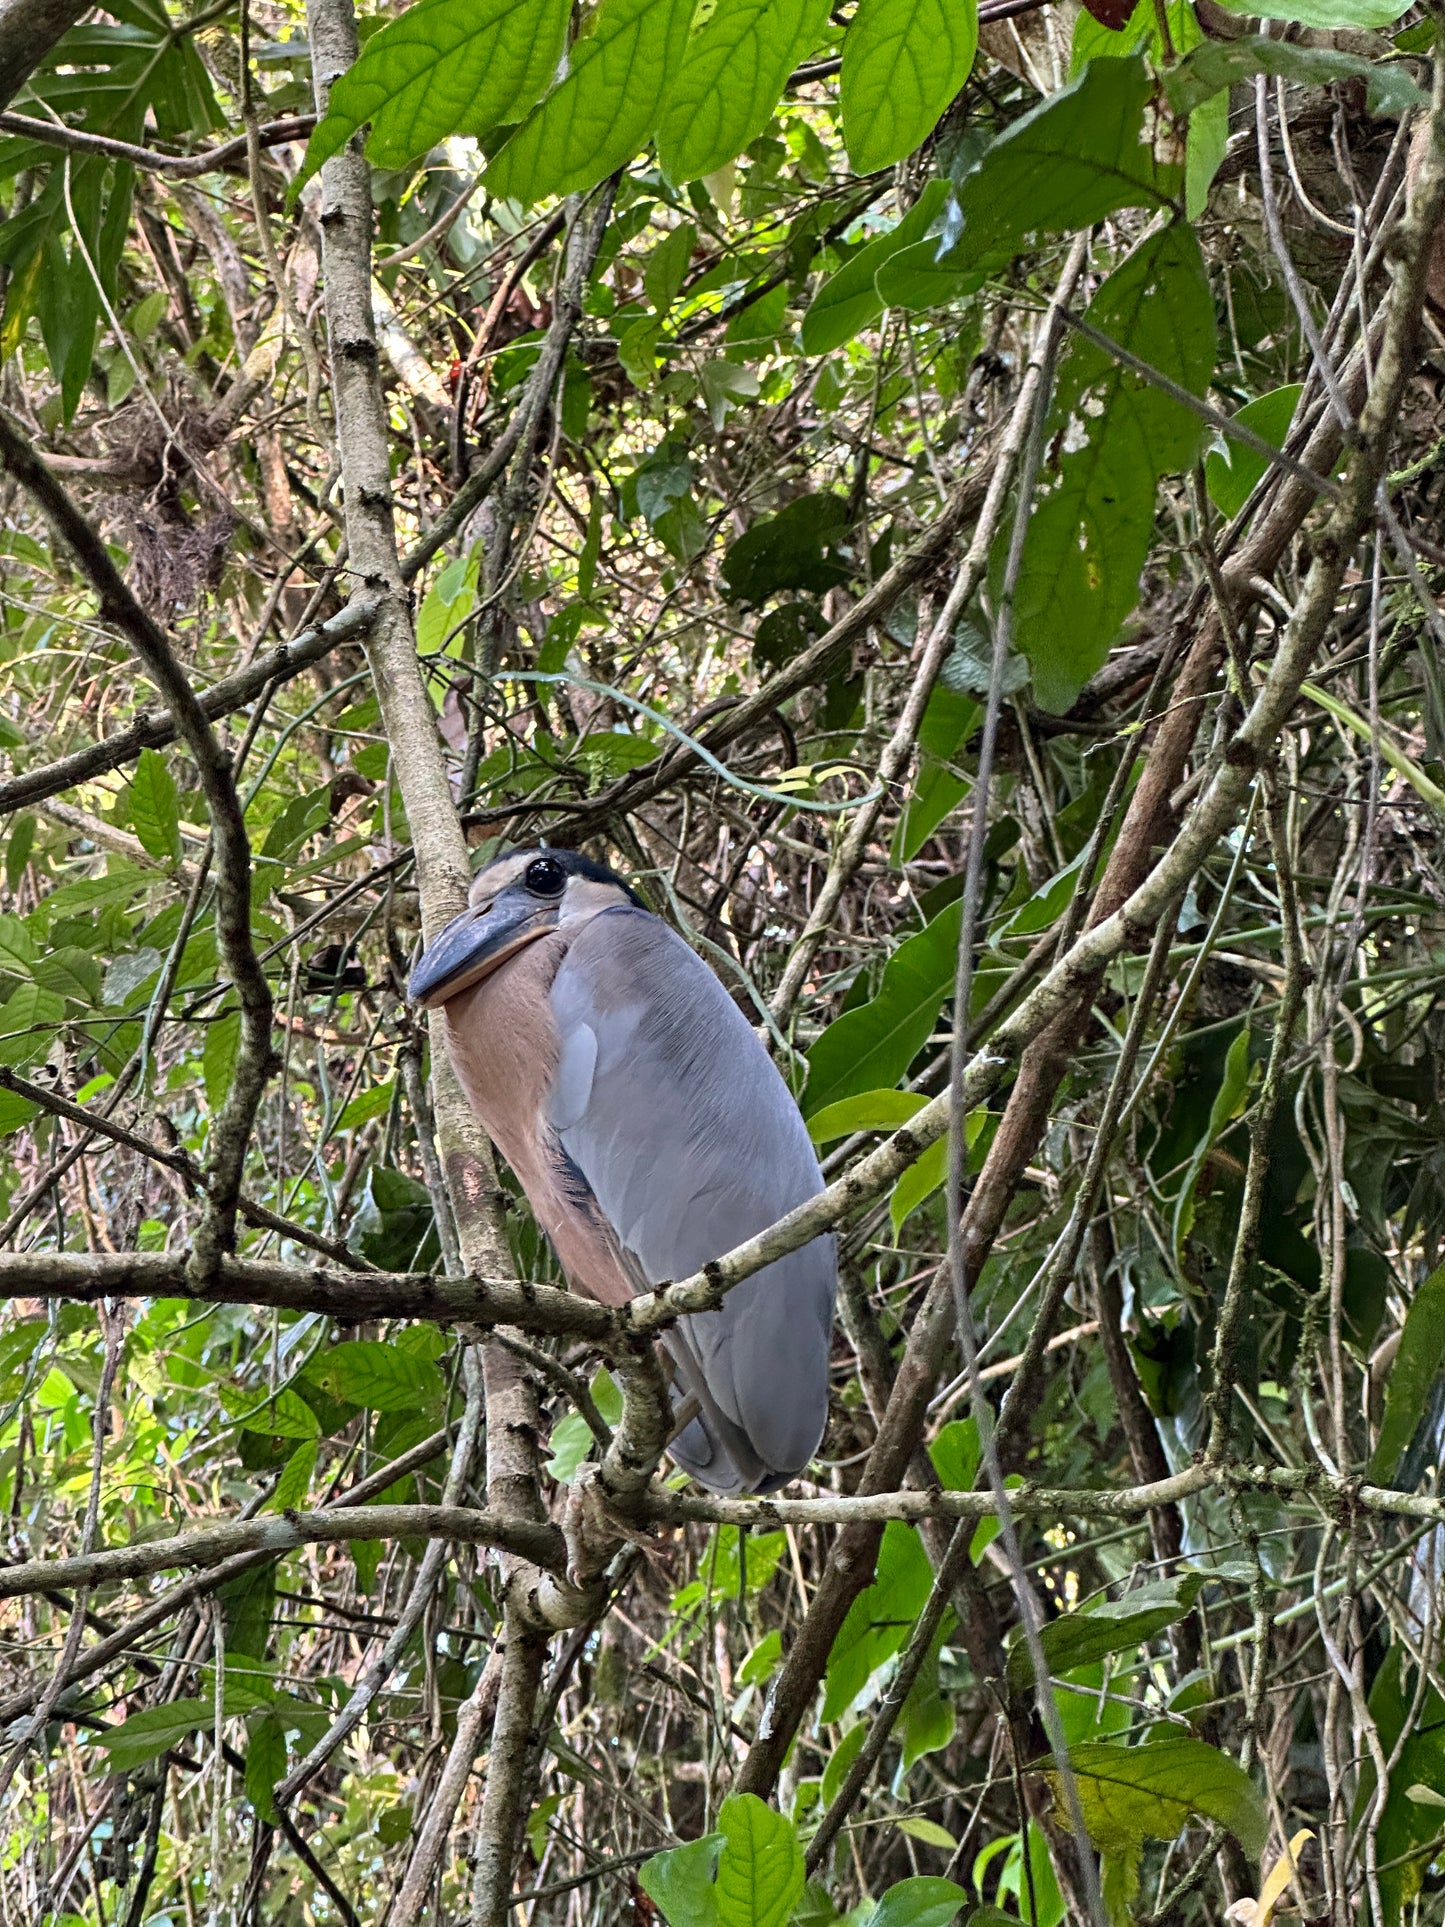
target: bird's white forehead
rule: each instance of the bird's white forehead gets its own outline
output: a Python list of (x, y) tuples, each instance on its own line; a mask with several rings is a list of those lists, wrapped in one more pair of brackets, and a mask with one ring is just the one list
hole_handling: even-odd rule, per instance
[(489, 865), (474, 878), (469, 893), (469, 901), (473, 908), (493, 900), (500, 892), (522, 877), (527, 867), (541, 852), (529, 849), (506, 856)]

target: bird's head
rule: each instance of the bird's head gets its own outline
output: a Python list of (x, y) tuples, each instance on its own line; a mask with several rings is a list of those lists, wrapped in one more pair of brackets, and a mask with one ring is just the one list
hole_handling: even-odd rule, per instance
[(427, 948), (410, 977), (408, 999), (425, 1008), (434, 1008), (490, 975), (523, 948), (561, 926), (587, 920), (605, 910), (627, 904), (645, 908), (624, 881), (607, 866), (574, 850), (530, 848), (499, 854), (478, 873), (469, 892), (469, 908), (443, 928)]

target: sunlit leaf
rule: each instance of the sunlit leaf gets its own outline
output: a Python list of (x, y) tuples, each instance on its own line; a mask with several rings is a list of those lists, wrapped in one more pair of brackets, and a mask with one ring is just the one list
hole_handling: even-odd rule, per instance
[(551, 79), (561, 54), (567, 14), (566, 0), (420, 0), (369, 38), (357, 62), (332, 88), (326, 116), (314, 132), (292, 194), (365, 123), (372, 123), (366, 152), (377, 165), (396, 167), (453, 133), (481, 136), (525, 113)]
[(487, 172), (492, 193), (530, 203), (549, 195), (580, 191), (596, 184), (635, 155), (651, 133), (667, 89), (680, 64), (686, 45), (695, 0), (604, 0), (588, 35), (573, 47), (569, 72), (506, 143)]
[(978, 26), (975, 0), (860, 0), (844, 41), (841, 86), (843, 128), (850, 159), (860, 174), (880, 169), (910, 153), (928, 135), (969, 75), (977, 45)]

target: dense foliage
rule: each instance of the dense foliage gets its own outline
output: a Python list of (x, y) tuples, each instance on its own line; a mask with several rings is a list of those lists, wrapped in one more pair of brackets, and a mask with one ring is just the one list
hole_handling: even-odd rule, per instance
[[(943, 1927), (967, 1906), (979, 1921), (1438, 1920), (1445, 1862), (1439, 1440), (1445, 1435), (1444, 690), (1440, 609), (1445, 159), (1431, 17), (1388, 0), (1274, 0), (1264, 21), (1200, 0), (1144, 0), (1131, 19), (1010, 0), (619, 0), (424, 0), (352, 25), (350, 0), (106, 1), (46, 51), (0, 121), (0, 811), (0, 1508), (0, 1922), (64, 1926), (447, 1921)], [(554, 1261), (506, 1170), (490, 1176), (404, 985), (423, 932), (458, 906), (452, 803), (473, 855), (544, 838), (604, 855), (702, 952), (767, 1038), (824, 1156), (842, 1257), (830, 1424), (819, 1461), (778, 1503), (702, 1501), (666, 1463), (642, 1489), (612, 1482), (615, 1443), (645, 1426), (649, 1377), (609, 1326), (569, 1323)]]

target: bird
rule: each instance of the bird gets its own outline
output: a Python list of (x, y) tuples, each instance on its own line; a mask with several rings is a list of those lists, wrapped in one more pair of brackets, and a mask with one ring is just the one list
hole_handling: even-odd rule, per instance
[[(445, 1044), (469, 1105), (516, 1176), (571, 1285), (609, 1306), (690, 1275), (823, 1190), (822, 1174), (798, 1106), (751, 1025), (707, 964), (609, 866), (576, 850), (542, 847), (501, 852), (477, 872), (466, 908), (427, 944), (408, 981), (409, 1000), (442, 1015)], [(834, 1239), (826, 1234), (748, 1277), (728, 1293), (720, 1309), (682, 1317), (661, 1339), (672, 1370), (675, 1429), (668, 1452), (706, 1491), (733, 1495), (773, 1493), (808, 1467), (825, 1431), (837, 1264)]]

